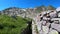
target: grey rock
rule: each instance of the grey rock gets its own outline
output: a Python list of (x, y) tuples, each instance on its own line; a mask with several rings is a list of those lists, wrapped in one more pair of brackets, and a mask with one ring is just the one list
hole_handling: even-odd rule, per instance
[(49, 28), (46, 26), (42, 26), (42, 27), (44, 34), (47, 34), (49, 32)]
[(58, 34), (58, 31), (54, 30), (55, 29), (50, 29), (49, 33), (47, 34)]
[(52, 28), (58, 31), (59, 33), (60, 31), (60, 24), (58, 24), (53, 23), (51, 24), (51, 28)]

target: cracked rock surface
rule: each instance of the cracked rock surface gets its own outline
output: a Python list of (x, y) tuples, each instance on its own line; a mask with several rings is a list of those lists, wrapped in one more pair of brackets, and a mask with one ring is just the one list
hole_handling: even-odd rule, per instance
[[(36, 17), (39, 19), (37, 20), (37, 28), (38, 28), (39, 34), (59, 34), (60, 33), (60, 17), (59, 16), (60, 15), (59, 13), (60, 13), (60, 11), (55, 11), (53, 10), (49, 12), (48, 11), (46, 12), (44, 11), (44, 12), (42, 12), (39, 14), (39, 16)], [(40, 24), (40, 27), (39, 27)], [(45, 12), (45, 13), (44, 13)], [(39, 21), (38, 20), (39, 20)]]

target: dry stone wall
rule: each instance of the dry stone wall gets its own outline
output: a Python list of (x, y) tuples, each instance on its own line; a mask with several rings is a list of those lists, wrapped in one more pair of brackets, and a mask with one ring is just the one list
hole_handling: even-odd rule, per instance
[(45, 12), (47, 11), (42, 12), (37, 16), (37, 20), (36, 20), (38, 32), (40, 34), (59, 34), (60, 32), (60, 14), (59, 13), (60, 11), (50, 10), (52, 11), (49, 11)]

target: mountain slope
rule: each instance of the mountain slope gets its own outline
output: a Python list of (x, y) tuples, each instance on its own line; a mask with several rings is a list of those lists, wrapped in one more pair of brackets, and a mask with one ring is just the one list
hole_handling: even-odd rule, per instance
[(4, 15), (0, 15), (0, 34), (20, 34), (23, 29), (27, 27), (27, 21), (29, 21), (21, 17), (18, 17), (14, 18), (10, 16)]

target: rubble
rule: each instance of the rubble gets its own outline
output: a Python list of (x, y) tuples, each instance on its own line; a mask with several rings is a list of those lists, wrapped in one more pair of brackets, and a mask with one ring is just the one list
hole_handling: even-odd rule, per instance
[[(38, 23), (41, 23), (40, 27), (41, 25), (40, 29), (42, 30), (39, 30), (39, 34), (59, 34), (60, 30), (60, 12), (59, 14), (60, 10), (60, 9), (58, 9), (54, 10), (55, 11), (51, 10), (53, 11), (41, 12), (39, 16), (40, 18), (41, 19), (37, 19), (41, 21)], [(37, 16), (37, 18), (38, 18), (38, 17)], [(38, 25), (39, 25), (40, 24), (38, 24)]]

